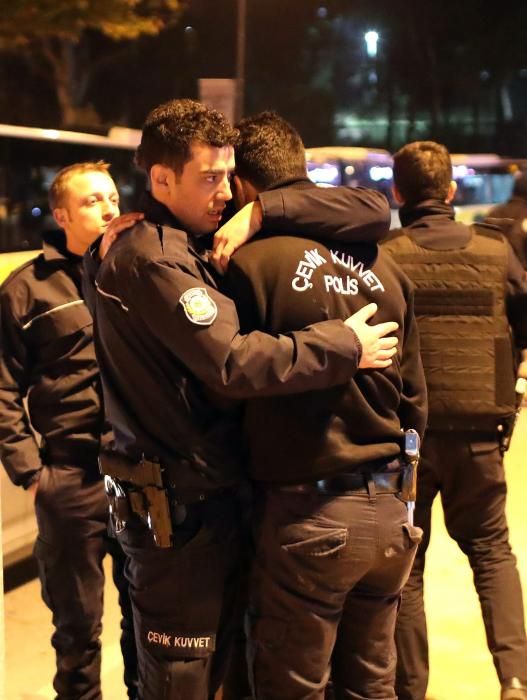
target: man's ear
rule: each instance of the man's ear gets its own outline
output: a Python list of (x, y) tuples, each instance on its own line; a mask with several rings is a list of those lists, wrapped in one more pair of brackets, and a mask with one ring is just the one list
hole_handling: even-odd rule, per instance
[(405, 203), (404, 199), (395, 185), (392, 185), (392, 193), (396, 202), (399, 206), (403, 206)]
[(244, 185), (245, 181), (237, 175), (234, 175), (232, 179), (232, 191), (234, 203), (237, 209), (243, 208), (248, 202)]
[(171, 179), (171, 175), (173, 175), (173, 171), (167, 166), (160, 164), (156, 164), (151, 167), (150, 172), (150, 177), (153, 189), (168, 189), (170, 185)]
[(235, 198), (235, 202), (239, 209), (243, 207), (243, 206), (256, 200), (258, 195), (259, 191), (250, 181), (237, 175), (234, 175), (233, 182), (234, 189), (233, 196)]
[(448, 204), (450, 204), (453, 200), (457, 191), (457, 182), (453, 179), (450, 183), (446, 200), (444, 201)]
[(56, 222), (61, 229), (65, 229), (69, 221), (69, 216), (66, 208), (60, 207), (61, 208), (56, 208), (52, 210), (52, 214)]

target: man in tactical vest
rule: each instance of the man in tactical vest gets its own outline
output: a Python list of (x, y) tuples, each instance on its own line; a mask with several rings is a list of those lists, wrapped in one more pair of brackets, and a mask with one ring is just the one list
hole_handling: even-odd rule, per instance
[(423, 572), (430, 535), (432, 502), (440, 490), (447, 530), (469, 559), (481, 605), (487, 640), (502, 687), (501, 700), (527, 700), (527, 649), (520, 579), (510, 546), (505, 512), (506, 486), (503, 463), (504, 440), (516, 410), (515, 382), (516, 378), (515, 357), (510, 326), (519, 349), (527, 348), (527, 288), (522, 269), (508, 244), (498, 231), (485, 225), (469, 227), (455, 221), (451, 202), (455, 193), (450, 157), (446, 147), (433, 142), (417, 142), (406, 145), (394, 157), (394, 193), (401, 205), (400, 216), (403, 228), (382, 247), (395, 258), (415, 284), (415, 310), (421, 337), (421, 349), (429, 393), (429, 421), (419, 468), (415, 521), (425, 532), (404, 594), (396, 631), (398, 655), (397, 690), (399, 700), (424, 700), (428, 678), (428, 652), (423, 595)]

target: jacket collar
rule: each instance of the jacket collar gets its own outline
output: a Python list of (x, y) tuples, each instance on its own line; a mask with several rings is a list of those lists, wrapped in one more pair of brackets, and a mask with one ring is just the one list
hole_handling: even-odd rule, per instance
[(434, 219), (448, 220), (455, 221), (455, 212), (453, 206), (440, 201), (441, 200), (425, 200), (413, 205), (404, 205), (400, 208), (399, 213), (400, 220), (403, 227), (411, 227), (416, 224), (418, 225), (425, 218), (430, 221)]
[(183, 231), (185, 230), (182, 224), (170, 211), (166, 206), (154, 198), (149, 191), (145, 191), (141, 196), (139, 204), (139, 208), (145, 215), (145, 219), (151, 223), (169, 227)]
[(449, 204), (436, 200), (425, 200), (413, 206), (403, 206), (399, 211), (401, 223), (417, 244), (423, 247), (436, 250), (446, 250), (464, 248), (472, 238), (472, 228), (456, 221), (454, 208)]
[(82, 259), (82, 256), (79, 256), (69, 251), (66, 246), (66, 236), (62, 230), (57, 230), (45, 234), (43, 238), (43, 255), (45, 260), (49, 262), (64, 261), (79, 263)]

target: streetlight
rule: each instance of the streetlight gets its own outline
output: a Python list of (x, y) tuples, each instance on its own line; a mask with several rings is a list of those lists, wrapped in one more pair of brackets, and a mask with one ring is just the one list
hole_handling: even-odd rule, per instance
[(371, 30), (364, 34), (364, 38), (366, 43), (366, 49), (368, 57), (372, 58), (376, 58), (377, 54), (377, 47), (379, 38), (379, 34), (375, 31)]

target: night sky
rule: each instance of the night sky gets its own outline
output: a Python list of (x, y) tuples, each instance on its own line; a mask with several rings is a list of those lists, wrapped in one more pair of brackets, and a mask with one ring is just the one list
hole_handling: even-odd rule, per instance
[[(495, 150), (527, 156), (527, 46), (523, 29), (527, 24), (527, 3), (511, 0), (490, 6), (478, 0), (375, 0), (247, 0), (247, 45), (245, 110), (247, 114), (269, 108), (277, 109), (298, 127), (308, 145), (336, 143), (382, 146), (392, 150), (407, 140), (426, 137), (444, 141), (455, 150)], [(172, 97), (197, 97), (198, 78), (233, 78), (236, 70), (236, 0), (187, 0), (177, 23), (155, 37), (141, 37), (135, 41), (116, 42), (94, 32), (86, 33), (76, 48), (78, 105), (84, 109), (73, 128), (104, 131), (114, 123), (139, 128), (150, 108)], [(59, 127), (61, 119), (50, 71), (37, 52), (27, 54), (18, 51), (0, 54), (0, 122)], [(368, 57), (363, 34), (374, 28), (379, 34), (377, 57)]]

